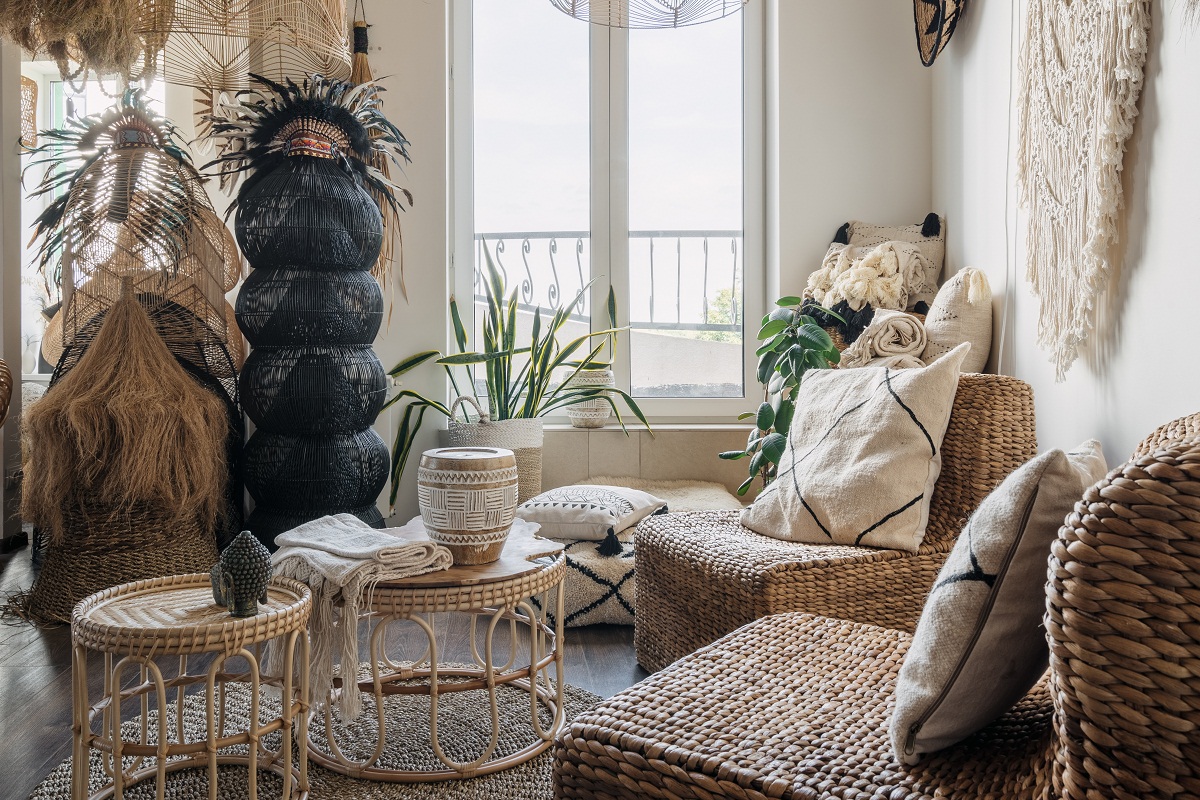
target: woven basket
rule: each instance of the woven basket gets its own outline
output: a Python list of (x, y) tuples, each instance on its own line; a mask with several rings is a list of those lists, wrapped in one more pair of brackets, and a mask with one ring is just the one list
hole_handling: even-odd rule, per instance
[[(599, 428), (605, 425), (611, 414), (612, 409), (610, 403), (603, 398), (591, 399), (567, 407), (566, 412), (572, 426), (578, 428)], [(568, 388), (577, 389), (610, 388), (615, 386), (615, 378), (611, 369), (581, 371), (568, 381)]]
[[(488, 447), (505, 449), (513, 451), (516, 461), (518, 473), (518, 505), (541, 493), (543, 430), (543, 420), (539, 418), (492, 421), (473, 398), (464, 396), (455, 400), (451, 408), (448, 442), (453, 447)], [(469, 403), (476, 408), (480, 421), (476, 423), (459, 423), (454, 420), (459, 406), (463, 402)]]
[(166, 515), (161, 509), (145, 506), (112, 511), (90, 506), (86, 515), (77, 507), (64, 509), (67, 541), (49, 544), (44, 563), (28, 597), (25, 613), (35, 620), (43, 622), (70, 621), (73, 606), (86, 597), (113, 586), (133, 581), (172, 575), (207, 572), (218, 559), (215, 534), (190, 521), (180, 524), (165, 524)]

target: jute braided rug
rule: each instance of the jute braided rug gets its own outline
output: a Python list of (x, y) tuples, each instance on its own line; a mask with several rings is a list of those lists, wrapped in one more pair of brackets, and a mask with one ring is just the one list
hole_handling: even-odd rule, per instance
[[(311, 800), (434, 800), (550, 800), (552, 751), (548, 751), (526, 763), (502, 772), (469, 780), (426, 784), (386, 784), (348, 778), (310, 763)], [(428, 743), (429, 705), (427, 696), (391, 696), (384, 701), (389, 743), (379, 765), (411, 769), (441, 767)], [(469, 691), (439, 696), (439, 732), (443, 749), (449, 757), (463, 761), (478, 756), (490, 738), (490, 714), (485, 692)], [(501, 730), (496, 756), (513, 752), (533, 742), (528, 694), (504, 685), (498, 691)], [(375, 705), (372, 697), (364, 696), (364, 713), (355, 724), (336, 727), (337, 741), (349, 758), (363, 758), (372, 751), (375, 739)], [(207, 800), (209, 786), (203, 769), (190, 769), (168, 775), (165, 800)], [(68, 757), (35, 790), (29, 800), (69, 800), (72, 762)], [(246, 800), (248, 796), (245, 767), (221, 766), (218, 772), (218, 797), (222, 800)], [(229, 730), (244, 730), (248, 721), (249, 691), (242, 684), (228, 685)], [(184, 728), (189, 741), (204, 738), (205, 722), (203, 696), (185, 697)], [(565, 688), (566, 719), (570, 720), (595, 705), (600, 697), (569, 684)], [(257, 776), (259, 798), (279, 798), (282, 786), (280, 777), (262, 769)], [(127, 800), (150, 800), (155, 797), (155, 784), (152, 778), (124, 792)], [(98, 753), (91, 753), (91, 787), (94, 792), (105, 782)], [(324, 724), (318, 716), (310, 726), (310, 735), (316, 744), (324, 744)], [(277, 713), (277, 700), (264, 699), (262, 716)], [(138, 736), (137, 723), (127, 722), (123, 727), (127, 740)], [(278, 748), (279, 733), (263, 738), (270, 749)], [(174, 736), (173, 695), (167, 732)], [(543, 724), (549, 724), (549, 714), (542, 709)], [(157, 720), (157, 711), (149, 711), (152, 720)], [(152, 743), (156, 726), (150, 725)]]

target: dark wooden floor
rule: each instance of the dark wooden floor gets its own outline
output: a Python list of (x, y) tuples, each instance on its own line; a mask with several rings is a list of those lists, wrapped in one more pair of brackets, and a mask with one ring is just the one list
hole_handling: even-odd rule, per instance
[[(22, 624), (0, 626), (0, 800), (23, 800), (51, 770), (71, 753), (71, 652), (69, 628), (41, 629)], [(566, 681), (602, 696), (611, 696), (647, 676), (635, 662), (631, 627), (594, 626), (566, 631)], [(468, 625), (461, 615), (441, 615), (437, 623), (439, 646), (444, 661), (470, 661)], [(28, 547), (0, 557), (0, 598), (30, 586), (34, 575)], [(389, 631), (389, 648), (415, 638), (415, 632)], [(94, 670), (92, 692), (99, 692), (99, 673)], [(499, 637), (496, 648), (502, 647), (503, 636)]]

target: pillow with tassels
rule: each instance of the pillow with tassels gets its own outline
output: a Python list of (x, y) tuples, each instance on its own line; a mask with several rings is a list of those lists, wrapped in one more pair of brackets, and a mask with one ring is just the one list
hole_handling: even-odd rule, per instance
[(586, 484), (560, 487), (542, 493), (531, 498), (517, 508), (515, 516), (541, 525), (539, 535), (551, 539), (601, 542), (600, 551), (602, 555), (620, 555), (622, 547), (617, 536), (649, 515), (667, 513), (667, 502), (644, 491), (616, 486)]

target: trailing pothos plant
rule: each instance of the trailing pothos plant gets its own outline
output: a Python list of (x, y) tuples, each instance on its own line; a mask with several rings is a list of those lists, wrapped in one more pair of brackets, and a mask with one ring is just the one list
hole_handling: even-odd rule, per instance
[[(786, 448), (788, 432), (795, 413), (795, 393), (805, 375), (812, 369), (827, 369), (840, 362), (840, 354), (831, 337), (807, 311), (814, 306), (801, 307), (804, 301), (800, 297), (786, 296), (776, 301), (777, 308), (764, 317), (757, 338), (762, 343), (755, 353), (758, 358), (757, 378), (764, 386), (764, 400), (757, 410), (740, 414), (738, 420), (754, 419), (755, 428), (750, 432), (745, 449), (722, 452), (719, 457), (726, 460), (749, 459), (749, 476), (737, 489), (738, 496), (744, 495), (756, 478), (761, 478), (765, 488), (776, 476), (778, 465)], [(837, 314), (821, 309), (836, 319)]]
[[(449, 305), (457, 353), (446, 355), (436, 350), (420, 352), (401, 361), (387, 374), (397, 378), (430, 361), (443, 367), (456, 396), (470, 396), (478, 402), (477, 372), (481, 371), (486, 394), (486, 405), (491, 421), (535, 418), (591, 399), (608, 402), (623, 430), (628, 431), (613, 396), (617, 396), (649, 431), (645, 415), (627, 392), (610, 387), (572, 387), (569, 382), (579, 371), (609, 368), (611, 363), (602, 359), (606, 346), (612, 354), (618, 332), (615, 295), (610, 287), (607, 305), (610, 328), (577, 337), (562, 345), (557, 338), (591, 286), (590, 281), (568, 305), (555, 308), (547, 321), (540, 307), (534, 311), (529, 342), (518, 347), (518, 291), (507, 292), (503, 277), (493, 262), (485, 241), (483, 249), (486, 263), (485, 287), (487, 310), (482, 329), (482, 348), (477, 351), (468, 350), (468, 336), (455, 299), (452, 295)], [(450, 418), (448, 405), (403, 388), (384, 405), (385, 409), (407, 399), (391, 453), (390, 505), (395, 504), (401, 478), (426, 412), (431, 409)], [(463, 409), (464, 422), (474, 422)]]

